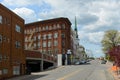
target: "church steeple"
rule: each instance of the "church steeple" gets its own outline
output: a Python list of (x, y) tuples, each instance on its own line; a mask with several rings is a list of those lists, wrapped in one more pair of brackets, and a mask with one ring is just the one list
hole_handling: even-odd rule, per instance
[(76, 38), (78, 38), (78, 34), (77, 25), (76, 15), (75, 18), (75, 29), (74, 29), (76, 33)]

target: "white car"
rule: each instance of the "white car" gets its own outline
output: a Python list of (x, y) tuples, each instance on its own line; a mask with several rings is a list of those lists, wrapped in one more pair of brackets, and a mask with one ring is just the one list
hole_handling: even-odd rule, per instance
[(80, 63), (82, 64), (86, 63), (86, 60), (81, 60)]

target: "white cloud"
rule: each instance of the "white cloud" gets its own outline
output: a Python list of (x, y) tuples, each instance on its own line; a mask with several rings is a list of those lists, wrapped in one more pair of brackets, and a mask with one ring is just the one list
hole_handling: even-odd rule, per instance
[(27, 21), (25, 22), (31, 22), (36, 21), (37, 17), (36, 19), (36, 15), (34, 11), (30, 9), (23, 7), (21, 8), (17, 8), (13, 10), (15, 13), (19, 15)]
[(34, 0), (36, 1), (32, 0), (3, 0), (2, 3), (6, 5), (20, 7), (32, 5), (41, 5), (43, 2), (43, 0)]
[(94, 44), (100, 44), (102, 39), (103, 39), (104, 32), (100, 31), (102, 32), (89, 32), (79, 31), (78, 34), (81, 41), (81, 42), (85, 41), (83, 42), (88, 42)]
[(96, 43), (100, 43), (103, 38), (104, 32), (96, 32), (92, 33), (88, 33), (88, 37), (90, 42)]

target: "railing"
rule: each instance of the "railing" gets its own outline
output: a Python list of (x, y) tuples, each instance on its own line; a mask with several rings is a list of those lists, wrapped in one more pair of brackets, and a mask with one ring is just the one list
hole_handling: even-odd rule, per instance
[[(34, 50), (36, 51), (25, 50), (26, 57), (33, 58), (41, 58), (42, 60), (42, 53), (39, 53), (41, 52)], [(51, 61), (52, 62), (56, 62), (58, 60), (56, 58), (47, 54), (43, 54), (43, 60)]]

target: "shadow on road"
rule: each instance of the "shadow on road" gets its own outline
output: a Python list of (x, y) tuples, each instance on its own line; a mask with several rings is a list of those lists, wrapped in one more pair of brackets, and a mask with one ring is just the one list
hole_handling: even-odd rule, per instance
[(84, 63), (86, 64), (82, 64), (85, 65), (91, 65), (91, 63)]
[(29, 77), (21, 80), (33, 80), (43, 77), (47, 76), (49, 74), (44, 74), (46, 75), (32, 75)]
[(48, 74), (41, 75), (39, 74), (37, 75), (25, 75), (12, 78), (8, 79), (5, 80), (33, 80), (41, 78), (47, 76)]
[(86, 63), (82, 64), (77, 64), (74, 66), (81, 65), (91, 65), (91, 63)]

